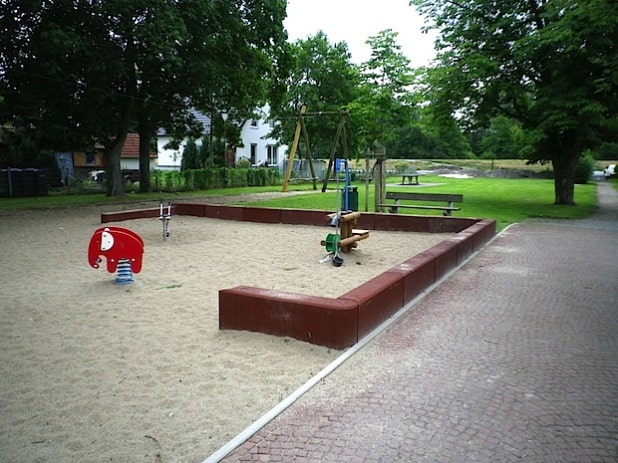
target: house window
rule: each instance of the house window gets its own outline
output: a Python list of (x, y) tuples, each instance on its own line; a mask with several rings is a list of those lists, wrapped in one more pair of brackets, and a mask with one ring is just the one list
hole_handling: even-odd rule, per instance
[(266, 146), (267, 152), (267, 162), (270, 166), (271, 165), (277, 164), (278, 160), (277, 151), (277, 146), (275, 145), (268, 145)]
[(252, 143), (250, 146), (250, 161), (252, 165), (256, 165), (257, 149), (258, 145), (256, 143)]
[(250, 125), (251, 128), (257, 129), (258, 127), (258, 120), (254, 119), (252, 119)]

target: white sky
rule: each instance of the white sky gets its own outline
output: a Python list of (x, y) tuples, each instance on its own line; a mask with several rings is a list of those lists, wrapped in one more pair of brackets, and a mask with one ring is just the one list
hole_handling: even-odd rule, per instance
[(287, 17), (284, 22), (291, 43), (299, 39), (305, 39), (321, 30), (325, 33), (332, 44), (345, 41), (352, 56), (352, 61), (357, 64), (369, 60), (371, 48), (365, 43), (368, 38), (387, 28), (398, 32), (397, 42), (402, 48), (403, 54), (407, 56), (413, 68), (429, 64), (435, 53), (433, 46), (435, 34), (431, 33), (427, 34), (420, 32), (425, 21), (410, 4), (408, 0), (288, 0)]

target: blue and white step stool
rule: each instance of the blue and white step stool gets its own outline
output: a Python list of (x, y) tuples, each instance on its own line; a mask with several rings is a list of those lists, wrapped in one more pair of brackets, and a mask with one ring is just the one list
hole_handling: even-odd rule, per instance
[(121, 285), (127, 285), (132, 284), (134, 280), (133, 273), (131, 265), (130, 260), (125, 258), (118, 259), (117, 270), (117, 275), (115, 279), (115, 283)]

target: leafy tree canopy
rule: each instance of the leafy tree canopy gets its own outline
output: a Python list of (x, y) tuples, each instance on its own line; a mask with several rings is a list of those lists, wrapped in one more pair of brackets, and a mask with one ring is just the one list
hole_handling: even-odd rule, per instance
[(480, 141), (480, 154), (483, 158), (490, 159), (520, 159), (524, 158), (528, 155), (530, 150), (528, 140), (519, 123), (505, 116), (497, 116), (491, 120), (489, 129), (487, 129)]
[(302, 105), (306, 105), (309, 113), (323, 113), (323, 115), (307, 117), (305, 121), (312, 151), (320, 157), (328, 157), (332, 149), (339, 121), (338, 113), (349, 105), (356, 97), (359, 80), (359, 72), (357, 67), (351, 63), (351, 57), (345, 42), (331, 44), (323, 31), (289, 45), (290, 71), (282, 80), (281, 86), (286, 89), (282, 94), (279, 105), (271, 108), (271, 115), (282, 122), (275, 134), (283, 141), (291, 145), (296, 125), (296, 117)]
[(128, 131), (138, 129), (147, 155), (150, 139), (158, 127), (165, 127), (179, 136), (189, 133), (198, 136), (199, 129), (189, 109), (195, 107), (210, 113), (234, 109), (239, 115), (248, 112), (267, 99), (269, 88), (276, 66), (285, 61), (283, 53), (286, 35), (282, 25), (286, 7), (285, 0), (134, 0), (75, 1), (71, 0), (33, 1), (8, 0), (0, 5), (0, 94), (4, 99), (0, 105), (0, 118), (13, 124), (16, 130), (27, 132), (42, 148), (71, 150), (92, 145), (95, 140), (105, 145), (108, 168), (108, 195), (123, 194), (119, 155)]
[[(286, 90), (280, 108), (273, 108), (273, 116), (283, 121), (280, 134), (282, 139), (291, 142), (296, 122), (295, 116), (302, 105), (306, 105), (310, 113), (325, 113), (319, 117), (307, 117), (305, 121), (313, 150), (318, 152), (321, 157), (327, 157), (331, 152), (340, 120), (337, 114), (344, 108), (349, 109), (347, 139), (349, 152), (358, 153), (377, 144), (383, 145), (396, 139), (398, 129), (409, 124), (415, 118), (414, 109), (416, 101), (412, 87), (415, 76), (397, 41), (397, 32), (386, 30), (367, 40), (373, 50), (370, 59), (359, 67), (351, 63), (346, 43), (331, 44), (323, 31), (305, 40), (299, 40), (290, 46), (291, 70), (285, 83)], [(341, 156), (341, 146), (335, 147)]]
[(414, 116), (413, 110), (415, 101), (412, 91), (412, 85), (414, 81), (414, 74), (410, 67), (410, 62), (401, 51), (401, 47), (397, 42), (397, 32), (387, 29), (371, 37), (367, 41), (372, 50), (370, 59), (361, 65), (361, 85), (358, 98), (350, 106), (353, 123), (359, 132), (361, 148), (370, 148), (376, 144), (384, 145), (393, 139), (397, 129), (410, 123)]
[(429, 72), (429, 81), (435, 102), (439, 102), (441, 110), (456, 115), (469, 126), (487, 126), (489, 120), (500, 114), (519, 120), (525, 130), (535, 133), (535, 150), (530, 161), (551, 160), (555, 175), (555, 203), (560, 204), (574, 204), (574, 171), (584, 148), (616, 136), (618, 99), (616, 90), (618, 83), (618, 20), (616, 0), (589, 0), (578, 2), (567, 0), (412, 0), (411, 4), (416, 5), (440, 32), (437, 42), (439, 67)]

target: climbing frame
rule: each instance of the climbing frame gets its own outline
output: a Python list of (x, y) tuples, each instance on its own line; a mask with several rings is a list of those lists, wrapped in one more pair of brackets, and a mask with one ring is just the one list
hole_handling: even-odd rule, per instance
[[(357, 247), (359, 241), (363, 240), (369, 237), (369, 230), (357, 229), (355, 227), (361, 215), (361, 212), (347, 212), (349, 213), (344, 213), (338, 217), (338, 220), (340, 235), (338, 242), (339, 249), (344, 252), (348, 252)], [(337, 217), (337, 213), (327, 214), (327, 219), (330, 223)]]

